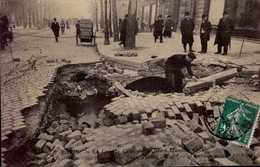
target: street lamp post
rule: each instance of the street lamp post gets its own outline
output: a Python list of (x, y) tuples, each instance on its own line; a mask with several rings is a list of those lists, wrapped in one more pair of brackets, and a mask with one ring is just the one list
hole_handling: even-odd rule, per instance
[(104, 45), (110, 45), (109, 36), (108, 27), (107, 12), (107, 0), (105, 0), (105, 38)]

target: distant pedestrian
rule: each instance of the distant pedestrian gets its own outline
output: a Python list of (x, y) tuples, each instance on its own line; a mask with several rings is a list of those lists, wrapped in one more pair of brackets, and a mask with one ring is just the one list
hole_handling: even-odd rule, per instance
[(190, 18), (190, 14), (189, 12), (185, 12), (185, 18), (181, 21), (181, 25), (180, 29), (182, 34), (182, 41), (184, 49), (184, 52), (188, 51), (186, 49), (187, 44), (189, 44), (189, 52), (194, 52), (194, 50), (192, 50), (192, 46), (194, 41), (193, 34), (194, 29), (195, 27), (194, 23)]
[(76, 26), (76, 33), (77, 37), (80, 37), (80, 21), (79, 19), (77, 24), (76, 22), (75, 28)]
[(172, 34), (173, 26), (173, 24), (171, 16), (167, 16), (167, 19), (165, 24), (164, 37), (166, 37), (166, 36), (170, 38), (171, 38)]
[(139, 18), (137, 18), (135, 24), (135, 34), (136, 36), (139, 30)]
[(227, 55), (228, 49), (228, 44), (230, 47), (231, 38), (231, 34), (230, 34), (233, 28), (233, 25), (231, 21), (228, 17), (229, 16), (227, 12), (224, 12), (223, 14), (223, 18), (220, 19), (217, 30), (216, 35), (214, 46), (216, 44), (218, 44), (218, 51), (214, 53), (217, 54), (221, 54), (222, 50), (222, 45), (224, 48), (224, 53), (223, 51), (222, 55)]
[(119, 33), (120, 33), (122, 24), (122, 19), (120, 17), (119, 19), (118, 25), (119, 29)]
[(63, 20), (60, 25), (61, 30), (61, 34), (64, 35), (65, 33), (65, 24)]
[(70, 22), (66, 21), (66, 29), (69, 29), (70, 28), (69, 23)]
[(55, 36), (55, 39), (57, 43), (58, 41), (60, 27), (59, 24), (56, 20), (56, 18), (54, 18), (54, 22), (52, 22), (51, 27), (52, 30)]
[(163, 43), (163, 32), (164, 22), (162, 18), (162, 15), (159, 15), (157, 20), (155, 21), (154, 26), (154, 32), (153, 36), (154, 34), (154, 40), (156, 44), (156, 40), (158, 39), (159, 36), (160, 38), (160, 43)]
[(119, 44), (121, 47), (122, 43), (125, 49), (126, 35), (127, 31), (126, 33), (127, 23), (127, 21), (128, 15), (126, 14), (121, 26), (120, 33), (120, 40), (121, 42)]
[(191, 67), (191, 63), (196, 57), (194, 53), (188, 53), (187, 55), (183, 54), (177, 54), (172, 56), (168, 58), (165, 64), (164, 71), (165, 69), (165, 74), (167, 85), (167, 91), (172, 91), (176, 92), (181, 93), (183, 88), (183, 78), (184, 80), (186, 79), (184, 74), (181, 72), (182, 68), (186, 67), (189, 74), (193, 79), (197, 79), (196, 78), (193, 74)]
[(212, 25), (211, 24), (208, 20), (208, 19), (207, 15), (203, 14), (202, 17), (202, 21), (200, 29), (200, 33), (201, 45), (202, 47), (200, 52), (198, 53), (207, 53), (207, 44), (210, 39), (210, 33), (212, 29)]

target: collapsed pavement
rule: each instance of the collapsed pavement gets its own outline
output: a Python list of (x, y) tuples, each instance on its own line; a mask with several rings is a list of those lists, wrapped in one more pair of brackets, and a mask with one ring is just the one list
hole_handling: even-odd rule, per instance
[[(234, 97), (245, 99), (240, 92), (234, 93), (231, 86), (225, 86), (221, 88), (217, 86), (205, 91), (196, 93), (192, 96), (186, 96), (183, 94), (163, 94), (159, 93), (151, 94), (135, 91), (118, 89), (118, 87), (113, 84), (117, 82), (124, 86), (136, 80), (125, 74), (125, 71), (110, 64), (100, 62), (86, 65), (68, 65), (63, 67), (58, 70), (53, 89), (52, 101), (48, 108), (41, 127), (36, 137), (32, 142), (34, 146), (28, 153), (32, 158), (27, 163), (28, 166), (100, 166), (113, 166), (116, 164), (122, 165), (137, 166), (149, 165), (153, 166), (186, 165), (246, 165), (259, 164), (259, 145), (259, 135), (256, 134), (253, 138), (250, 149), (240, 147), (217, 138), (208, 131), (205, 121), (205, 113), (213, 116), (217, 123), (220, 116), (225, 99), (230, 91)], [(86, 105), (85, 108), (89, 108), (87, 101), (92, 97), (98, 96), (106, 97), (110, 100), (99, 110), (94, 124), (87, 121), (78, 123), (82, 115), (76, 111), (79, 105)], [(259, 126), (255, 131), (259, 133)], [(247, 95), (251, 92), (242, 92)], [(70, 103), (70, 107), (65, 105)], [(237, 154), (238, 149), (241, 153)]]

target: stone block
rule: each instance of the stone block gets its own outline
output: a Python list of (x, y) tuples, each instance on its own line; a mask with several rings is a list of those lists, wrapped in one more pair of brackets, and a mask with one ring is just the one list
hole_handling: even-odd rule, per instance
[(226, 158), (215, 158), (214, 161), (218, 162), (220, 165), (225, 166), (236, 166), (240, 165)]
[(211, 149), (207, 151), (211, 158), (215, 159), (216, 158), (225, 158), (225, 153), (223, 148), (219, 146), (216, 147)]
[(115, 159), (114, 156), (115, 149), (114, 148), (102, 147), (104, 148), (99, 148), (97, 151), (97, 158), (99, 163), (103, 163), (114, 162)]
[(188, 115), (186, 114), (188, 113), (182, 112), (181, 112), (180, 116), (181, 114), (181, 119), (185, 121), (186, 122), (190, 121), (190, 119)]
[(206, 114), (209, 115), (213, 115), (213, 108), (211, 104), (210, 103), (209, 101), (207, 104), (206, 102)]
[(157, 118), (152, 118), (151, 121), (155, 128), (165, 128), (166, 126), (166, 119), (161, 117)]
[(47, 133), (43, 133), (39, 135), (38, 138), (39, 139), (45, 140), (48, 141), (53, 142), (55, 139), (53, 135), (48, 135)]
[(64, 149), (65, 148), (59, 145), (56, 145), (49, 155), (50, 157), (51, 155), (54, 159), (55, 160), (57, 161), (58, 160), (60, 161), (64, 159), (70, 158), (71, 154), (67, 151)]
[(45, 153), (49, 153), (53, 148), (53, 144), (49, 142), (48, 142), (43, 146), (43, 150)]
[(71, 134), (72, 132), (72, 130), (70, 129), (66, 131), (59, 134), (59, 139), (62, 140), (66, 140), (67, 136)]
[(167, 109), (166, 117), (171, 119), (175, 119), (176, 117), (176, 116), (172, 110), (171, 109)]
[(34, 167), (38, 166), (36, 167), (43, 167), (45, 165), (45, 161), (43, 160), (34, 160), (36, 161), (31, 161), (26, 164), (26, 166), (30, 166), (29, 167), (31, 166)]
[(49, 133), (47, 134), (53, 135), (55, 133), (55, 129), (52, 127), (50, 127), (45, 130)]
[(184, 107), (181, 102), (175, 102), (176, 107), (180, 110), (179, 111), (183, 112), (185, 110)]
[(75, 139), (71, 139), (65, 146), (66, 149), (71, 149), (72, 145), (76, 143), (77, 141)]
[(219, 118), (220, 116), (219, 106), (214, 106), (213, 109), (213, 114), (214, 118)]
[(187, 113), (188, 114), (193, 112), (191, 108), (188, 103), (184, 103), (183, 105), (185, 109), (185, 110)]
[(114, 152), (115, 162), (120, 165), (124, 165), (136, 159), (137, 157), (138, 159), (138, 153), (136, 148), (134, 144), (128, 144), (120, 148)]
[(201, 114), (202, 114), (204, 110), (204, 106), (200, 100), (195, 100), (197, 101), (193, 101), (195, 102), (196, 110)]
[(126, 115), (121, 115), (123, 116), (119, 116), (115, 119), (115, 123), (118, 124), (123, 124), (127, 122), (128, 120)]
[(148, 120), (148, 117), (146, 113), (142, 113), (144, 114), (141, 114), (141, 121)]
[(190, 131), (191, 129), (185, 125), (184, 125), (180, 123), (175, 124), (183, 131), (186, 132)]
[(157, 118), (158, 116), (158, 111), (154, 111), (151, 116), (151, 118)]
[(193, 154), (201, 149), (202, 149), (204, 143), (203, 143), (202, 139), (198, 138), (199, 137), (195, 137), (185, 142), (183, 142), (184, 147), (185, 145), (186, 150), (190, 152), (192, 154)]
[(151, 122), (145, 121), (146, 122), (142, 122), (143, 131), (145, 135), (148, 135), (156, 133), (155, 132), (155, 128), (153, 124)]
[(67, 136), (68, 140), (75, 139), (76, 140), (80, 140), (81, 138), (81, 132), (78, 130), (77, 130), (73, 132)]
[(51, 166), (54, 167), (74, 167), (75, 166), (72, 160), (70, 159), (65, 159), (63, 160), (59, 161), (61, 162), (56, 162)]
[(45, 145), (47, 141), (41, 139), (41, 140), (38, 141), (35, 146), (35, 151), (38, 153), (40, 153), (44, 150), (42, 150), (44, 145)]

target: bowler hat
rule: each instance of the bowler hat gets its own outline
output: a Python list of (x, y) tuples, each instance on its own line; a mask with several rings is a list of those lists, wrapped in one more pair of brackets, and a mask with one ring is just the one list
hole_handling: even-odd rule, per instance
[(206, 18), (207, 16), (208, 15), (204, 14), (203, 13), (202, 18)]
[(196, 59), (196, 55), (194, 53), (190, 52), (188, 55), (188, 57), (190, 57), (192, 59)]
[(185, 12), (185, 16), (189, 16), (190, 14), (190, 12)]

